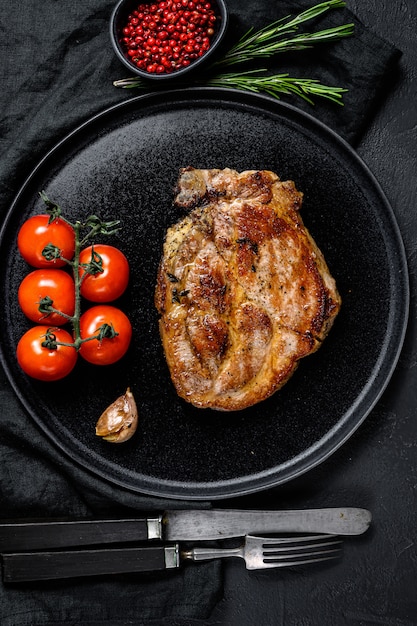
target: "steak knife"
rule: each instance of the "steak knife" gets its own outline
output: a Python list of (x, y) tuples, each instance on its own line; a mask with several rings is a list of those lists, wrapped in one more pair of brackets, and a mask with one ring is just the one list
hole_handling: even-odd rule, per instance
[(20, 551), (142, 541), (151, 539), (169, 541), (214, 540), (243, 536), (247, 534), (302, 533), (316, 533), (344, 535), (360, 535), (369, 528), (372, 518), (369, 510), (350, 507), (276, 511), (214, 509), (208, 510), (171, 510), (155, 516), (133, 519), (94, 519), (67, 521), (33, 521), (21, 520), (0, 522), (0, 553)]

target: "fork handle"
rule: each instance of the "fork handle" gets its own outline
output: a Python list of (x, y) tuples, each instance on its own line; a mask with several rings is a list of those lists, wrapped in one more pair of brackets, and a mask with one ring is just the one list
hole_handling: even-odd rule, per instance
[(3, 582), (11, 583), (82, 577), (86, 576), (109, 575), (162, 570), (179, 567), (180, 563), (178, 543), (167, 546), (154, 546), (140, 547), (75, 550), (17, 553), (10, 553), (2, 555), (3, 575)]
[(181, 552), (181, 558), (185, 560), (200, 561), (208, 560), (231, 557), (239, 557), (243, 558), (243, 553), (241, 547), (233, 548), (203, 548), (197, 547), (183, 552)]

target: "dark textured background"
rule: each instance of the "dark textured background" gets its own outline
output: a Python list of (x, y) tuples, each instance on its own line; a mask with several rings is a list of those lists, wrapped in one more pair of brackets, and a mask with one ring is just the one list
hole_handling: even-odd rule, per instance
[[(396, 371), (383, 397), (356, 434), (329, 460), (297, 481), (261, 494), (223, 502), (222, 506), (287, 508), (346, 505), (364, 506), (373, 512), (373, 529), (362, 538), (347, 541), (343, 562), (318, 568), (278, 572), (246, 572), (241, 563), (231, 562), (224, 568), (224, 596), (203, 624), (221, 626), (317, 626), (382, 624), (392, 626), (417, 624), (417, 601), (415, 592), (417, 531), (415, 521), (417, 473), (416, 432), (416, 386), (415, 271), (416, 207), (417, 50), (414, 37), (417, 30), (417, 7), (415, 1), (348, 0), (347, 5), (371, 32), (397, 47), (402, 53), (386, 92), (377, 94), (371, 104), (357, 96), (367, 85), (366, 63), (361, 69), (361, 83), (349, 93), (347, 104), (356, 115), (340, 125), (340, 132), (349, 138), (381, 184), (393, 208), (403, 236), (410, 267), (411, 289), (411, 313), (406, 342)], [(0, 7), (2, 31), (1, 104), (2, 115), (0, 176), (1, 208), (3, 215), (17, 190), (34, 165), (58, 139), (95, 113), (132, 95), (112, 88), (111, 81), (126, 75), (108, 47), (107, 25), (113, 2), (102, 0), (87, 0), (82, 6), (50, 0), (41, 3), (26, 0)], [(200, 579), (178, 576), (174, 586), (163, 580), (133, 581), (56, 583), (47, 587), (32, 585), (20, 590), (0, 589), (0, 622), (6, 626), (37, 626), (70, 623), (87, 625), (142, 624), (146, 615), (155, 617), (154, 624), (162, 624), (162, 615), (168, 615), (166, 624), (191, 626), (202, 614), (185, 604), (206, 606), (216, 597), (218, 586), (207, 587), (207, 580), (219, 581), (219, 570), (204, 570)], [(54, 454), (27, 419), (1, 373), (0, 404), (1, 443), (0, 490), (2, 515), (13, 517), (58, 515), (123, 514), (149, 504), (147, 500), (77, 473), (67, 461)], [(230, 4), (255, 24), (263, 23), (266, 6), (276, 18), (290, 2), (245, 2), (243, 8), (238, 0)], [(331, 78), (342, 83), (344, 74), (338, 75), (337, 56), (331, 55)], [(314, 112), (332, 122), (333, 111), (319, 105)], [(327, 68), (325, 51), (320, 58), (311, 61)], [(179, 603), (172, 602), (174, 593), (181, 594)], [(301, 72), (312, 69), (306, 63)]]

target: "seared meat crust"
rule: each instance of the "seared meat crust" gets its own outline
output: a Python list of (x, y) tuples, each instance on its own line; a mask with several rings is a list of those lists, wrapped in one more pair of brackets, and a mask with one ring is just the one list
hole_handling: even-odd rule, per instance
[(296, 369), (299, 360), (317, 349), (329, 331), (340, 308), (341, 299), (323, 256), (303, 223), (299, 213), (303, 198), (292, 181), (280, 181), (277, 175), (269, 171), (201, 170), (186, 167), (180, 173), (175, 201), (177, 206), (190, 212), (182, 220), (168, 229), (157, 279), (155, 303), (160, 315), (160, 334), (172, 380), (179, 395), (197, 407), (230, 410), (244, 409), (268, 397), (284, 385)]

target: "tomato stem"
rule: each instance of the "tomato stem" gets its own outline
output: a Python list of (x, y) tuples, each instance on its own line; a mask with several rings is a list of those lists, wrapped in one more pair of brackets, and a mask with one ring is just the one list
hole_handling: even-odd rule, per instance
[(79, 270), (79, 260), (81, 248), (80, 235), (80, 230), (81, 224), (77, 221), (73, 226), (75, 234), (75, 251), (72, 265), (75, 288), (75, 303), (73, 321), (74, 347), (78, 350), (82, 344), (80, 332), (81, 297), (80, 289), (81, 287), (81, 278)]
[[(47, 197), (43, 190), (39, 195), (44, 202), (51, 221), (58, 218), (67, 223), (74, 230), (75, 246), (73, 260), (67, 259), (60, 255), (60, 250), (51, 244), (44, 249), (45, 255), (48, 255), (50, 259), (59, 258), (72, 268), (75, 290), (75, 303), (73, 316), (69, 316), (52, 307), (53, 302), (51, 299), (48, 307), (39, 311), (47, 313), (52, 312), (62, 315), (72, 323), (74, 342), (70, 343), (61, 343), (53, 340), (53, 344), (73, 347), (78, 351), (83, 343), (95, 339), (99, 341), (105, 337), (112, 338), (118, 334), (113, 328), (106, 324), (97, 329), (96, 334), (83, 339), (80, 330), (81, 304), (81, 286), (84, 279), (87, 275), (103, 271), (100, 266), (101, 257), (93, 251), (91, 262), (85, 268), (80, 262), (80, 254), (83, 247), (97, 234), (108, 235), (116, 234), (120, 229), (118, 219), (106, 222), (94, 215), (90, 215), (84, 223), (77, 220), (74, 224), (63, 216), (61, 208)], [(90, 230), (82, 237), (81, 231), (86, 228)]]

